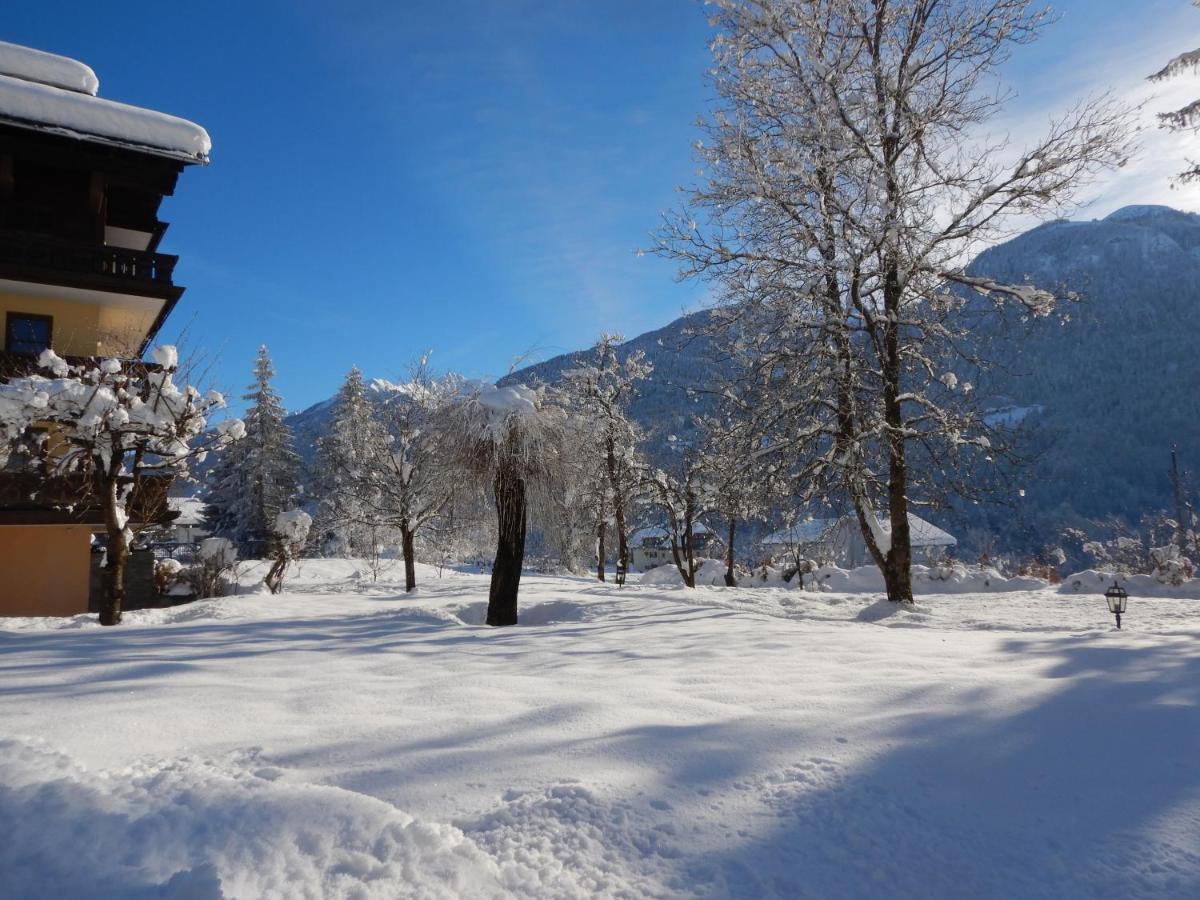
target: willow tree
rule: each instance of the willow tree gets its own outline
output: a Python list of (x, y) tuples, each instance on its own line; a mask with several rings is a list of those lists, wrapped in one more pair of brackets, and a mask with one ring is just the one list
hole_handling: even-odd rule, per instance
[(777, 428), (772, 447), (795, 458), (800, 499), (844, 503), (852, 509), (870, 554), (883, 573), (889, 599), (912, 602), (909, 504), (926, 486), (953, 486), (964, 468), (993, 454), (986, 420), (961, 372), (986, 366), (968, 339), (982, 311), (1049, 316), (1063, 295), (1056, 287), (1004, 283), (966, 275), (961, 266), (971, 254), (1002, 235), (1015, 218), (1062, 215), (1077, 187), (1128, 157), (1128, 112), (1104, 97), (1083, 101), (1050, 123), (1042, 137), (988, 133), (1009, 96), (999, 85), (998, 73), (1013, 47), (1033, 41), (1048, 19), (1027, 0), (715, 0), (712, 82), (719, 99), (698, 148), (705, 180), (689, 192), (688, 208), (667, 218), (655, 249), (682, 263), (682, 276), (715, 280), (733, 349), (757, 360), (757, 377), (775, 390), (768, 412)]
[(519, 385), (501, 388), (491, 384), (471, 383), (464, 385), (457, 401), (448, 405), (441, 419), (442, 441), (448, 458), (490, 490), (497, 517), (497, 547), (492, 571), (486, 623), (493, 626), (516, 625), (518, 620), (518, 596), (530, 511), (540, 492), (551, 486), (560, 471), (565, 416), (560, 409), (546, 402), (544, 392)]

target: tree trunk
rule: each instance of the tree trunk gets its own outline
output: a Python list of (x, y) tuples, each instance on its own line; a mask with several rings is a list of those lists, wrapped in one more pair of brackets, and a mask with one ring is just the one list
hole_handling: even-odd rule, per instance
[(276, 551), (275, 558), (264, 582), (271, 594), (278, 594), (281, 590), (284, 576), (288, 561), (288, 554), (281, 548)]
[(498, 545), (492, 572), (486, 623), (491, 626), (503, 626), (516, 625), (518, 621), (518, 593), (525, 546), (527, 509), (526, 487), (523, 479), (513, 472), (502, 467), (495, 477), (494, 488), (498, 527)]
[(734, 575), (735, 557), (735, 545), (736, 519), (731, 517), (728, 524), (727, 563), (727, 569), (725, 577), (726, 586), (731, 587), (736, 586), (736, 580)]
[(625, 497), (617, 460), (615, 442), (610, 435), (606, 444), (606, 459), (611, 493), (613, 500), (613, 510), (614, 522), (618, 543), (617, 565), (620, 570), (629, 572), (629, 557), (628, 540), (625, 511)]
[(603, 583), (606, 579), (605, 575), (606, 551), (606, 522), (602, 516), (597, 527), (597, 541), (596, 545), (597, 549), (596, 553), (597, 557), (597, 579)]
[(412, 592), (416, 586), (415, 557), (415, 536), (414, 531), (410, 529), (406, 523), (401, 523), (400, 528), (402, 536), (402, 546), (405, 569), (405, 592)]
[(695, 587), (693, 556), (690, 545), (690, 535), (677, 535), (673, 533), (671, 537), (671, 548), (674, 561), (684, 583), (688, 587)]
[(884, 558), (883, 573), (888, 599), (894, 602), (914, 602), (911, 579), (911, 538), (908, 517), (906, 443), (901, 397), (902, 367), (900, 349), (900, 300), (902, 291), (898, 272), (894, 264), (888, 264), (885, 275), (884, 296), (888, 319), (884, 329), (883, 392), (888, 454), (888, 502), (891, 531), (888, 551)]
[(99, 624), (106, 626), (118, 625), (121, 621), (125, 596), (124, 575), (130, 552), (126, 528), (120, 508), (118, 478), (112, 476), (105, 478), (102, 488), (102, 497), (107, 537), (106, 561), (103, 579), (104, 590), (99, 613)]

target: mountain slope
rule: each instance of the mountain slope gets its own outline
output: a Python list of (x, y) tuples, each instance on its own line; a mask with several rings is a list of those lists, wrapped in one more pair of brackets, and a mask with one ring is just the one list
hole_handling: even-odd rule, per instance
[[(1046, 287), (1067, 286), (1083, 298), (1069, 309), (1069, 321), (1046, 320), (994, 337), (993, 351), (1008, 372), (989, 379), (988, 393), (1010, 418), (1023, 416), (1038, 434), (1039, 450), (1019, 480), (1026, 493), (1015, 509), (963, 511), (945, 524), (955, 531), (981, 526), (996, 534), (1002, 547), (1033, 549), (1056, 540), (1064, 523), (1116, 513), (1134, 521), (1144, 512), (1168, 506), (1171, 493), (1166, 471), (1171, 443), (1178, 444), (1183, 469), (1200, 471), (1200, 363), (1194, 322), (1200, 307), (1200, 216), (1156, 206), (1134, 206), (1089, 223), (1062, 221), (1044, 225), (981, 254), (969, 267), (973, 273), (1006, 280), (1028, 280)], [(642, 384), (631, 411), (656, 446), (672, 434), (688, 437), (691, 416), (707, 403), (703, 395), (688, 396), (688, 386), (711, 386), (722, 364), (711, 339), (691, 332), (703, 332), (710, 315), (701, 311), (625, 342), (622, 354), (641, 349), (656, 368), (652, 379)], [(587, 349), (553, 358), (510, 374), (499, 383), (555, 383), (587, 353)], [(305, 458), (331, 418), (331, 400), (289, 418)], [(382, 403), (395, 396), (396, 386), (376, 381), (371, 387)]]
[(1020, 407), (1041, 407), (1037, 420), (1053, 443), (1029, 471), (1025, 503), (1032, 518), (1122, 514), (1129, 518), (1170, 503), (1170, 486), (1166, 475), (1171, 444), (1178, 444), (1183, 467), (1194, 471), (1200, 464), (1200, 356), (1197, 352), (1195, 318), (1200, 309), (1200, 217), (1164, 207), (1127, 207), (1097, 222), (1052, 222), (982, 253), (972, 265), (973, 272), (1001, 279), (1025, 279), (1047, 286), (1062, 284), (1083, 295), (1065, 324), (1044, 320), (1025, 333), (1002, 339), (997, 349), (1013, 374), (996, 379), (991, 387)]

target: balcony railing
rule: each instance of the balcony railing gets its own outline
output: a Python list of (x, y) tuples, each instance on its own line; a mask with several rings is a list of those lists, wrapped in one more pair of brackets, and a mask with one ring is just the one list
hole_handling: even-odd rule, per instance
[(77, 241), (71, 241), (3, 229), (0, 233), (0, 271), (16, 277), (27, 275), (38, 277), (70, 275), (112, 285), (147, 286), (161, 289), (173, 287), (172, 274), (177, 261), (176, 256)]
[[(36, 522), (50, 519), (67, 523), (102, 524), (104, 520), (94, 482), (83, 474), (48, 475), (37, 468), (0, 470), (0, 522), (11, 520)], [(174, 477), (164, 474), (141, 478), (137, 484), (129, 503), (130, 518), (135, 524), (164, 522), (172, 518), (166, 497)]]
[[(31, 375), (48, 375), (49, 373), (38, 366), (37, 356), (29, 354), (17, 353), (0, 350), (0, 382), (11, 379)], [(140, 360), (121, 359), (122, 369), (126, 374), (137, 376), (160, 369), (157, 365)], [(98, 355), (93, 357), (71, 356), (62, 357), (68, 364), (73, 366), (93, 364), (98, 360), (106, 357)]]

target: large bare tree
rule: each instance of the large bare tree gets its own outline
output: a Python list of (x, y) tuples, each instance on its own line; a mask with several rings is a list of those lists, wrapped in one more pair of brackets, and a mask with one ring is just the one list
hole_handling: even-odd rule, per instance
[(973, 352), (969, 333), (980, 317), (1011, 309), (1033, 317), (1052, 314), (1059, 297), (1049, 286), (1001, 283), (967, 275), (962, 267), (968, 256), (999, 236), (1014, 218), (1060, 215), (1078, 187), (1129, 156), (1127, 111), (1106, 97), (1082, 101), (1051, 123), (1042, 137), (994, 135), (988, 130), (1008, 98), (996, 75), (1013, 47), (1033, 41), (1048, 18), (1027, 0), (715, 0), (712, 81), (719, 99), (697, 148), (705, 174), (681, 214), (668, 216), (656, 250), (682, 263), (682, 275), (716, 281), (731, 339), (757, 359), (758, 377), (776, 392), (767, 414), (777, 428), (775, 450), (795, 456), (802, 500), (834, 499), (852, 508), (870, 553), (883, 572), (890, 600), (912, 602), (909, 508), (925, 486), (950, 487), (973, 459), (992, 456), (991, 438), (964, 374), (987, 363)]

